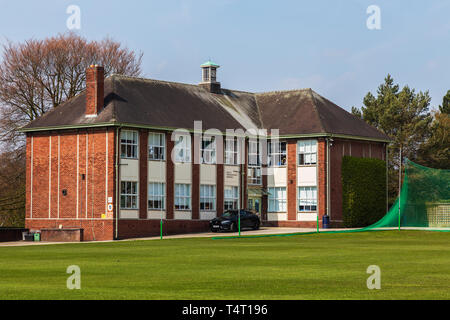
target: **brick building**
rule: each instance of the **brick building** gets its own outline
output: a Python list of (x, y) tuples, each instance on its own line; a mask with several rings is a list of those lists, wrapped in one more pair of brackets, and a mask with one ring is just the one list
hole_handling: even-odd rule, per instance
[[(341, 161), (344, 155), (385, 159), (388, 137), (310, 89), (261, 93), (253, 93), (223, 89), (216, 78), (217, 65), (208, 62), (202, 65), (202, 82), (198, 85), (185, 84), (113, 75), (105, 79), (102, 67), (92, 66), (87, 70), (85, 91), (22, 128), (27, 140), (26, 195), (26, 227), (36, 231), (45, 228), (83, 228), (85, 240), (104, 240), (157, 235), (162, 218), (164, 234), (204, 231), (208, 229), (208, 221), (229, 208), (247, 208), (257, 211), (265, 225), (309, 227), (315, 226), (316, 214), (321, 219), (327, 212), (334, 224), (339, 225), (342, 219)], [(259, 129), (267, 129), (266, 141), (257, 135)], [(197, 128), (195, 121), (201, 121), (201, 129)], [(234, 129), (234, 136), (226, 133)]]

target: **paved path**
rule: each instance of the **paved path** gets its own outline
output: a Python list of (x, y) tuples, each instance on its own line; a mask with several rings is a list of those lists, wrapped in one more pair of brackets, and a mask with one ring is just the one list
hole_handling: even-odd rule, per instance
[[(282, 234), (286, 234), (304, 232), (313, 232), (317, 230), (314, 228), (292, 228), (270, 227), (262, 227), (258, 230), (246, 230), (241, 232), (241, 235), (259, 235)], [(164, 239), (195, 238), (207, 238), (218, 237), (237, 236), (239, 233), (225, 232), (216, 233), (208, 232), (203, 233), (187, 234), (172, 235), (168, 236), (164, 236)], [(68, 242), (32, 242), (19, 241), (15, 242), (6, 242), (0, 243), (0, 247), (25, 246), (44, 245), (48, 245), (70, 243)], [(159, 235), (154, 237), (140, 238), (127, 239), (123, 240), (99, 241), (85, 241), (80, 243), (91, 243), (112, 242), (129, 241), (152, 240), (158, 240), (160, 239)], [(326, 229), (329, 230), (336, 230), (334, 229)]]

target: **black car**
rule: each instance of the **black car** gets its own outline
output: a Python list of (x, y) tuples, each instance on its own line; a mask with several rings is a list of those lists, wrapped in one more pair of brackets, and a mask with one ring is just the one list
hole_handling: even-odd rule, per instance
[(210, 221), (210, 228), (212, 232), (216, 232), (224, 230), (233, 232), (238, 231), (238, 220), (240, 214), (240, 222), (241, 230), (247, 228), (251, 228), (255, 230), (259, 229), (260, 225), (260, 221), (259, 217), (255, 214), (249, 211), (245, 210), (228, 210), (224, 212), (222, 216), (215, 218)]

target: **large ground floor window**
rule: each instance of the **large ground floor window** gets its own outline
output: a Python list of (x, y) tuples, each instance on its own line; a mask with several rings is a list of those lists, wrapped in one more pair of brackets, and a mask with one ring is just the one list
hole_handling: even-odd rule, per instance
[(121, 181), (121, 192), (120, 203), (121, 209), (137, 209), (138, 207), (138, 191), (137, 182), (127, 181)]
[(165, 184), (163, 183), (149, 183), (148, 188), (148, 209), (151, 210), (164, 210), (165, 208)]
[(286, 212), (287, 210), (287, 198), (286, 187), (271, 187), (273, 188), (268, 188), (269, 196), (269, 212)]
[(227, 210), (236, 210), (238, 209), (239, 195), (239, 187), (235, 186), (225, 186), (224, 191), (224, 209)]
[(317, 211), (317, 187), (299, 187), (298, 190), (298, 211), (303, 212)]
[(191, 185), (189, 184), (175, 184), (175, 209), (178, 210), (190, 210), (191, 208)]
[(211, 211), (215, 210), (216, 196), (216, 186), (214, 185), (201, 185), (200, 188), (200, 210), (207, 210)]

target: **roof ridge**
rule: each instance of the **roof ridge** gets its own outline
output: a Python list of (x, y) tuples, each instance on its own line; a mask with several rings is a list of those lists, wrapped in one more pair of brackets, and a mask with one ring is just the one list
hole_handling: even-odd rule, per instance
[(259, 92), (253, 94), (257, 95), (272, 94), (282, 93), (297, 92), (305, 91), (310, 90), (311, 90), (311, 88), (303, 88), (299, 89), (295, 89), (279, 90), (269, 91), (263, 92)]
[[(156, 79), (147, 78), (131, 76), (120, 74), (113, 74), (108, 77), (108, 78), (113, 77), (124, 78), (142, 81), (145, 82), (150, 82), (167, 84), (171, 84), (183, 86), (189, 86), (197, 88), (202, 88), (197, 84), (188, 83), (172, 81)], [(226, 91), (245, 93), (254, 95), (256, 93), (247, 91), (239, 90), (234, 89), (222, 88), (222, 90), (228, 90)]]
[(320, 113), (317, 106), (317, 102), (316, 98), (315, 98), (313, 93), (316, 93), (310, 88), (309, 87), (309, 92), (313, 103), (313, 107), (315, 111), (316, 115), (318, 118), (320, 125), (322, 129), (322, 131), (326, 133), (327, 131), (324, 126), (324, 125), (320, 116)]

